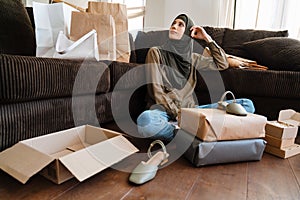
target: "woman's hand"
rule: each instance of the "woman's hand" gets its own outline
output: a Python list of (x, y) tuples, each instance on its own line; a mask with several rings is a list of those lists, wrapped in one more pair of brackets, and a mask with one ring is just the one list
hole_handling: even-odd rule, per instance
[(200, 39), (204, 40), (208, 43), (213, 41), (210, 35), (208, 35), (206, 31), (205, 31), (203, 27), (199, 26), (192, 26), (190, 30), (191, 32), (191, 37), (196, 39)]

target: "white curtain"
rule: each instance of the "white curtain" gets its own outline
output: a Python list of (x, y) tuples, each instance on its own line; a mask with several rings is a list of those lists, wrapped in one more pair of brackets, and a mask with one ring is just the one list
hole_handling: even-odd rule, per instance
[(253, 0), (249, 1), (241, 0), (236, 0), (236, 7), (235, 28), (240, 29), (245, 29), (249, 28), (269, 30), (288, 30), (289, 34), (289, 37), (294, 38), (300, 39), (300, 23), (297, 21), (300, 17), (300, 0)]
[(219, 0), (218, 18), (217, 26), (222, 27), (227, 27), (231, 28), (233, 27), (234, 19), (234, 6), (235, 0)]

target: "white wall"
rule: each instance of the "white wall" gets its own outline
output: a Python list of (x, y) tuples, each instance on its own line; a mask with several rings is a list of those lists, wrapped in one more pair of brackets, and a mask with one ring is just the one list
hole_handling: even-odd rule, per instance
[(173, 20), (178, 14), (183, 13), (187, 14), (191, 18), (192, 18), (195, 24), (200, 25), (205, 25), (216, 26), (218, 21), (218, 14), (219, 0), (147, 0), (146, 2), (145, 25), (145, 29), (162, 28), (168, 28)]
[(49, 2), (49, 0), (21, 0), (23, 1), (25, 6), (30, 7), (32, 7), (32, 4), (33, 2), (46, 3), (48, 4)]

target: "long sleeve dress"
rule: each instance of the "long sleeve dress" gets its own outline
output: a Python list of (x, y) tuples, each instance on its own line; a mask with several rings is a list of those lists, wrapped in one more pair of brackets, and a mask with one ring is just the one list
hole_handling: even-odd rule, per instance
[[(192, 53), (191, 65), (189, 74), (187, 78), (183, 77), (178, 70), (171, 69), (177, 64), (175, 63), (172, 64), (172, 60), (167, 62), (165, 61), (163, 56), (161, 56), (161, 52), (158, 47), (152, 47), (149, 51), (146, 58), (146, 76), (148, 85), (147, 107), (150, 108), (154, 105), (158, 105), (162, 107), (167, 113), (171, 119), (175, 119), (177, 115), (180, 108), (190, 108), (196, 106), (195, 96), (193, 95), (196, 84), (196, 70), (224, 70), (228, 68), (228, 64), (226, 56), (224, 50), (220, 47), (213, 41), (207, 44), (211, 54), (211, 57), (207, 57), (197, 53)], [(179, 82), (184, 83), (180, 86), (174, 86), (175, 82)], [(178, 81), (178, 78), (183, 80), (182, 81)], [(177, 79), (176, 81), (171, 80), (173, 79)]]

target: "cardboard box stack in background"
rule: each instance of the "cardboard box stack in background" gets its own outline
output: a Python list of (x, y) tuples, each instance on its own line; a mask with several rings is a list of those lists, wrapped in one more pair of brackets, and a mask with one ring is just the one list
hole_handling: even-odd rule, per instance
[(294, 110), (289, 109), (287, 110), (282, 110), (279, 114), (278, 121), (271, 121), (267, 122), (265, 129), (266, 131), (266, 135), (265, 139), (267, 143), (265, 151), (276, 156), (283, 158), (287, 158), (296, 155), (300, 153), (300, 144), (295, 144), (295, 140), (297, 136), (298, 128), (300, 121), (300, 113), (295, 112)]

